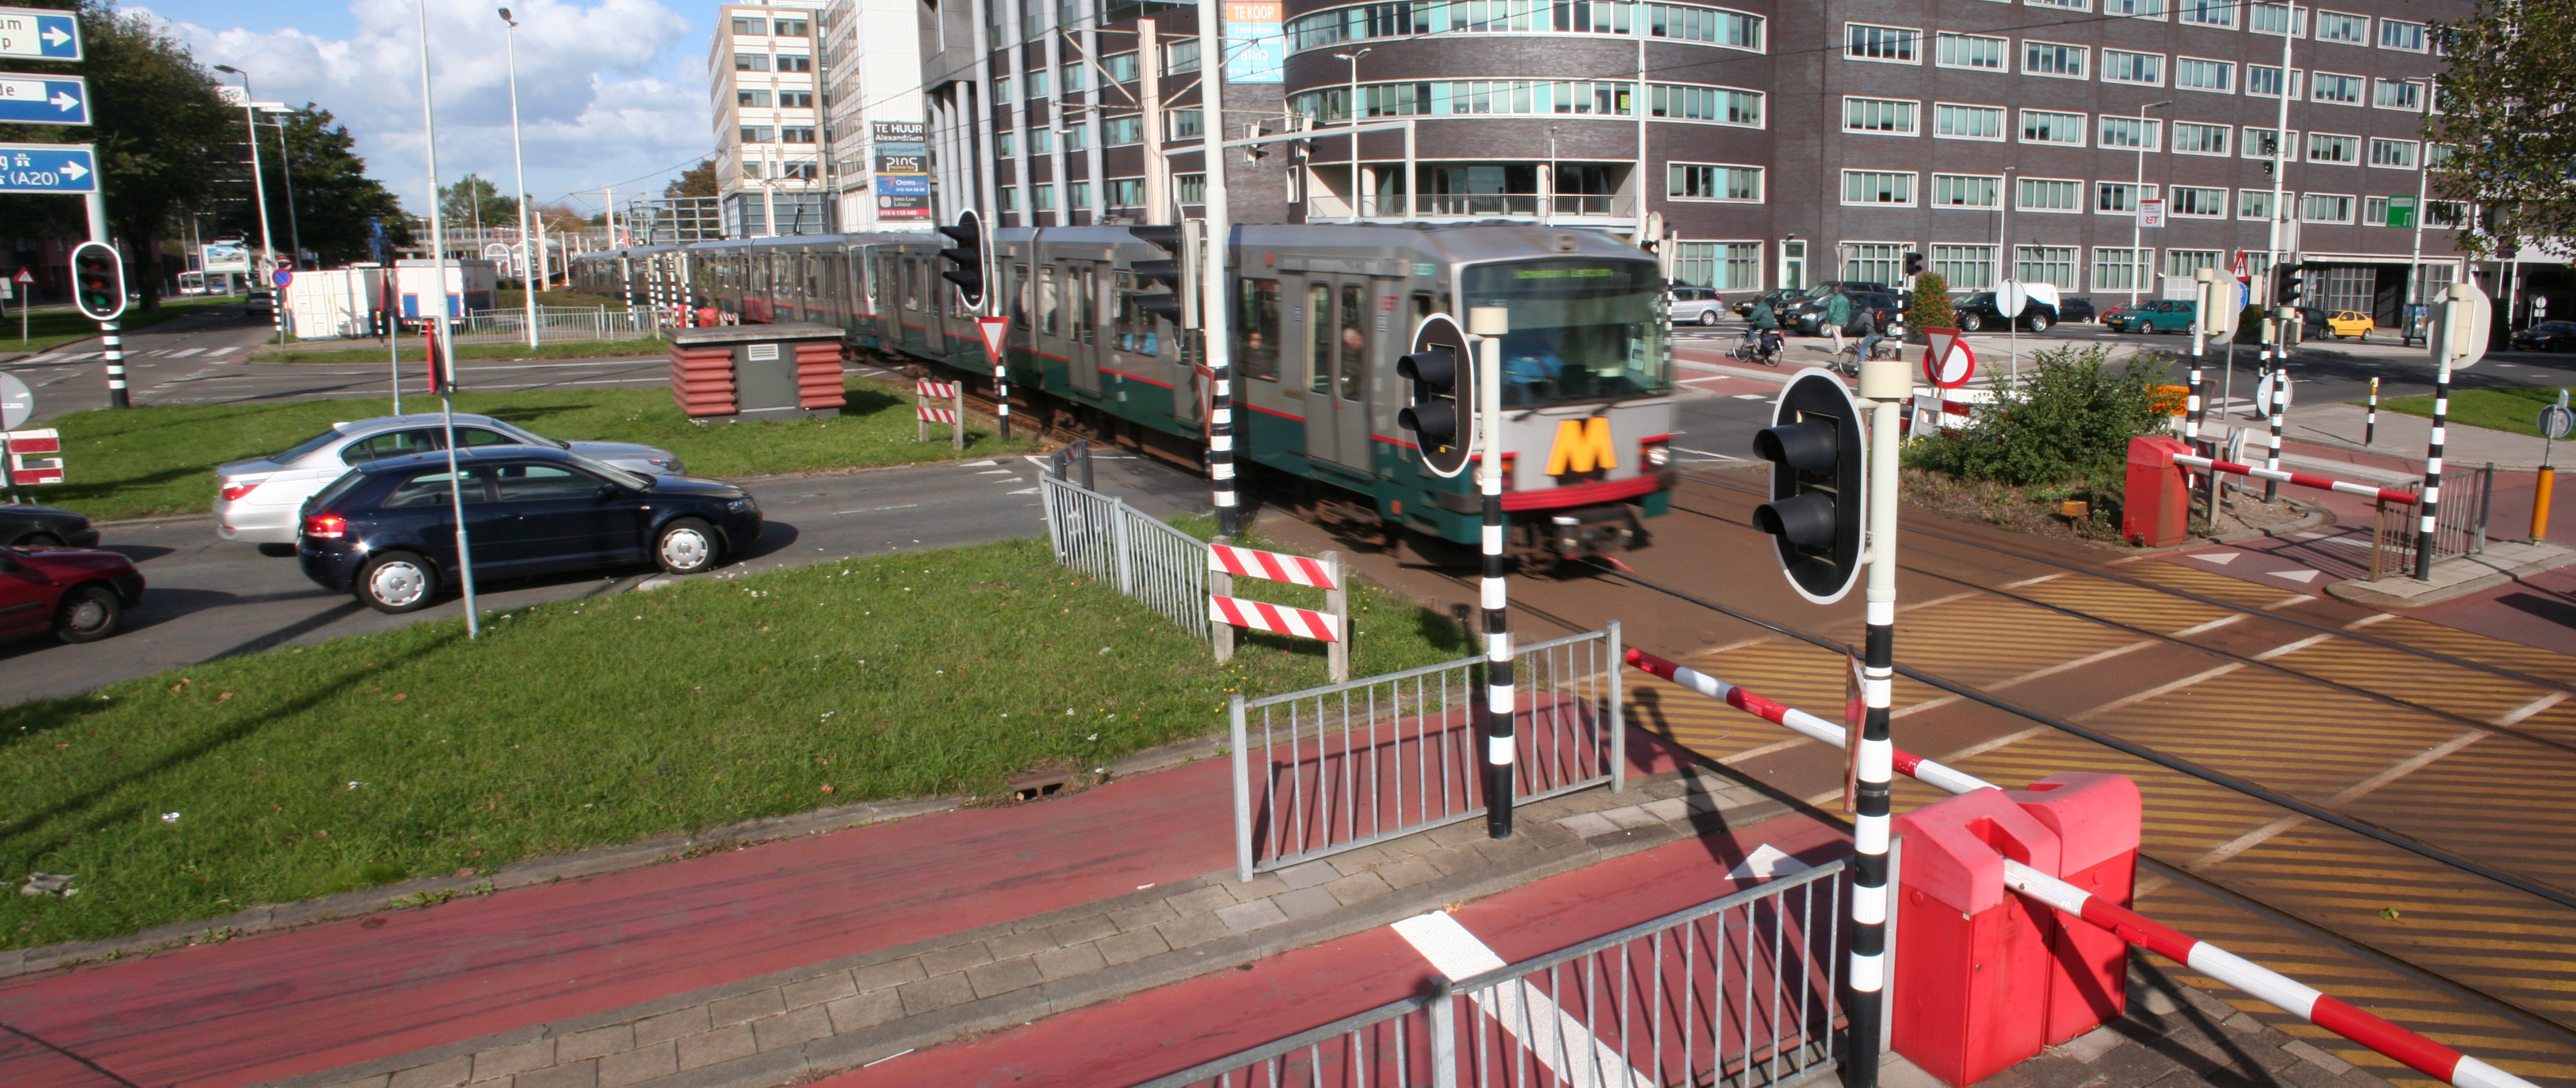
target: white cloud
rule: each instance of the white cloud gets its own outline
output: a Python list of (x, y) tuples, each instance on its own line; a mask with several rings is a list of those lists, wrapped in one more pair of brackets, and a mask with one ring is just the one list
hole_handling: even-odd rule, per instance
[[(580, 191), (595, 205), (600, 185), (624, 182), (628, 191), (659, 188), (670, 167), (692, 165), (713, 146), (705, 66), (706, 31), (656, 0), (597, 0), (591, 3), (526, 0), (509, 5), (518, 19), (517, 60), (522, 134), (531, 193), (541, 201)], [(227, 64), (250, 73), (257, 98), (325, 107), (348, 125), (371, 171), (416, 211), (425, 211), (426, 189), (415, 0), (352, 0), (355, 31), (345, 39), (324, 38), (293, 29), (264, 32), (172, 21), (171, 27), (205, 65)], [(510, 192), (513, 182), (506, 29), (490, 3), (432, 3), (428, 14), (441, 182), (477, 172)], [(655, 173), (649, 184), (629, 180)]]

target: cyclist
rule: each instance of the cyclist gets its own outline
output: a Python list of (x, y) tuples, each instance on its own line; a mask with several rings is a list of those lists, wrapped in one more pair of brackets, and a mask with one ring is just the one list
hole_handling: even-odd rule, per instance
[(1742, 352), (1747, 361), (1759, 361), (1772, 366), (1778, 365), (1778, 355), (1782, 345), (1782, 339), (1774, 312), (1767, 302), (1757, 299), (1751, 307)]

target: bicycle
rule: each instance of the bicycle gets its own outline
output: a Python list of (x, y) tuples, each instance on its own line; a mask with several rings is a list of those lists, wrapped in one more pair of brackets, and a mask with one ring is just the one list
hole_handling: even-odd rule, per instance
[(1748, 326), (1744, 333), (1742, 341), (1729, 352), (1731, 356), (1741, 362), (1756, 363), (1775, 367), (1779, 365), (1779, 355), (1783, 345), (1781, 336), (1777, 330), (1769, 330)]

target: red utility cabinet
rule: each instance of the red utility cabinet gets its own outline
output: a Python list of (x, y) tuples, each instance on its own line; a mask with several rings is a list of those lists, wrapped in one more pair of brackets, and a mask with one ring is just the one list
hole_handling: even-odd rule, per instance
[(2159, 435), (2132, 437), (2128, 447), (2121, 524), (2122, 536), (2133, 544), (2156, 548), (2185, 542), (2191, 507), (2188, 485), (2189, 475), (2174, 459), (2174, 455), (2189, 452), (2189, 446), (2180, 439)]
[(2058, 836), (2000, 790), (1986, 789), (1952, 797), (1894, 819), (1892, 833), (1903, 837), (1893, 985), (1893, 1048), (1945, 1083), (1964, 1088), (2035, 1055), (2041, 1050), (2052, 976), (2050, 945), (2055, 926), (2040, 908), (2005, 889), (2002, 862), (2005, 856), (2051, 874), (2059, 870)]
[[(2142, 797), (2136, 785), (2123, 775), (2067, 773), (2047, 777), (2006, 795), (2059, 838), (2059, 870), (2050, 874), (2085, 890), (2104, 901), (2129, 906), (2142, 819)], [(2069, 1040), (2124, 1014), (2127, 944), (2119, 935), (2050, 913), (2052, 974), (2043, 1044), (2052, 1045)]]

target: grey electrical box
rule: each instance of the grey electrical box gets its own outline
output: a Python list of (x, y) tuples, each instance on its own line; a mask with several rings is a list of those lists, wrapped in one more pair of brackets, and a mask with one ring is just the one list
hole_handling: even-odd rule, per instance
[(844, 330), (816, 322), (725, 326), (675, 330), (671, 350), (671, 387), (675, 401), (692, 418), (707, 420), (747, 420), (826, 417), (838, 414), (845, 402), (842, 353)]

